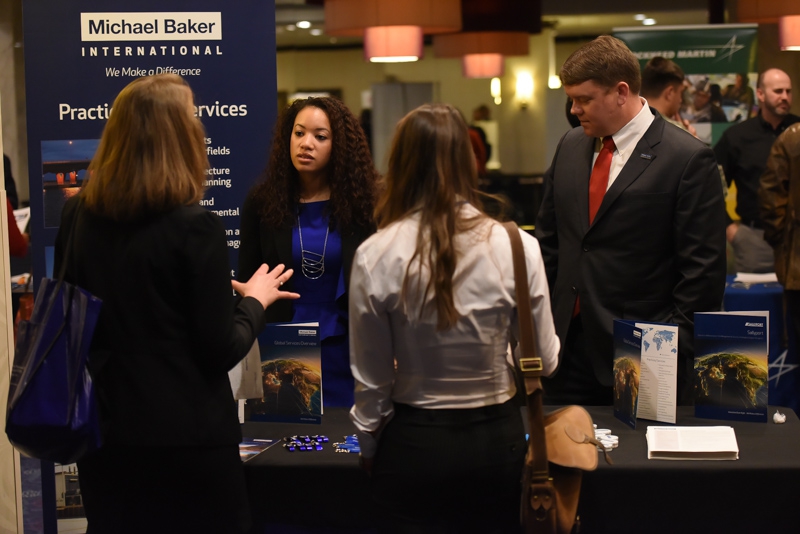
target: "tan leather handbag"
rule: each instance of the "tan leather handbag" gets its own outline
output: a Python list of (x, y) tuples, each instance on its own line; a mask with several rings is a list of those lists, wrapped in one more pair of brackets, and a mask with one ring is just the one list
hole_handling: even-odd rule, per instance
[[(531, 309), (527, 271), (522, 241), (516, 224), (509, 222), (503, 224), (511, 239), (520, 335), (519, 341), (522, 357), (515, 363), (525, 382), (529, 430), (528, 449), (522, 475), (521, 521), (522, 531), (527, 534), (542, 533), (567, 534), (576, 530), (580, 523), (577, 514), (583, 470), (591, 471), (597, 467), (599, 442), (595, 439), (592, 419), (588, 412), (580, 406), (566, 406), (544, 416), (542, 404), (542, 388), (541, 384), (542, 362), (536, 353), (535, 326)], [(611, 464), (611, 459), (606, 452), (606, 461)]]

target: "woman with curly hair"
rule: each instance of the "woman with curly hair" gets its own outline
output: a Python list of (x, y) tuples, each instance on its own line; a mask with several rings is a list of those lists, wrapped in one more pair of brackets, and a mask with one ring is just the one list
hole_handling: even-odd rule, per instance
[(323, 406), (351, 406), (353, 402), (353, 379), (349, 365), (348, 322), (347, 318), (349, 275), (355, 250), (375, 229), (373, 211), (376, 197), (377, 175), (369, 152), (368, 143), (358, 120), (340, 100), (327, 97), (313, 97), (296, 101), (283, 112), (275, 127), (270, 161), (264, 177), (248, 194), (242, 212), (238, 278), (245, 281), (263, 263), (295, 267), (299, 274), (289, 280), (287, 290), (300, 293), (301, 298), (288, 305), (275, 304), (266, 311), (266, 322), (319, 322), (322, 351)]

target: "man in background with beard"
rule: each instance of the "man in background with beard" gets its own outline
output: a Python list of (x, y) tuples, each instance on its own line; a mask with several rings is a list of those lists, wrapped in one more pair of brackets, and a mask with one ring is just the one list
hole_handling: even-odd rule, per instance
[(794, 123), (800, 122), (800, 118), (790, 113), (792, 101), (792, 86), (790, 77), (782, 70), (773, 68), (762, 72), (758, 79), (756, 95), (760, 108), (757, 116), (737, 124), (726, 130), (714, 148), (715, 155), (724, 172), (727, 184), (735, 183), (737, 192), (736, 211), (741, 220), (736, 222), (729, 217), (725, 235), (734, 250), (736, 271), (760, 273), (775, 271), (772, 248), (764, 241), (764, 228), (758, 205), (759, 180), (765, 169), (770, 150), (777, 137)]

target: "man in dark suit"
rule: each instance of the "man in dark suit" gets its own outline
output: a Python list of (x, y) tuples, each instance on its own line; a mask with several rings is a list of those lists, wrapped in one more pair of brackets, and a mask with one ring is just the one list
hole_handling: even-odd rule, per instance
[(679, 324), (678, 402), (689, 402), (694, 312), (720, 309), (726, 273), (724, 203), (721, 183), (713, 152), (695, 137), (667, 122), (639, 96), (641, 77), (638, 61), (621, 40), (603, 35), (574, 52), (563, 65), (560, 75), (567, 94), (573, 101), (572, 111), (580, 120), (583, 131), (576, 128), (564, 134), (544, 181), (544, 198), (535, 224), (549, 280), (556, 331), (562, 340), (561, 367), (551, 378), (544, 380), (545, 402), (551, 404), (612, 405), (613, 320), (617, 318)]

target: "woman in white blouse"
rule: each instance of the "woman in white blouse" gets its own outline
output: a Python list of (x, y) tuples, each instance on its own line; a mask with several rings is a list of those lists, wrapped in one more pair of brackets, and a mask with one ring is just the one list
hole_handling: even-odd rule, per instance
[[(442, 103), (417, 107), (400, 122), (393, 143), (385, 187), (376, 209), (379, 231), (358, 247), (351, 275), (350, 314), (351, 366), (355, 382), (355, 402), (350, 415), (359, 432), (363, 465), (372, 475), (372, 491), (386, 532), (513, 532), (518, 521), (520, 479), (526, 444), (519, 408), (512, 400), (516, 390), (506, 355), (510, 334), (518, 331), (510, 241), (504, 228), (484, 214), (478, 199), (476, 166), (465, 121), (458, 110)], [(547, 376), (556, 369), (560, 345), (552, 321), (547, 281), (537, 240), (521, 231), (525, 249), (533, 312), (538, 332), (538, 348)]]

